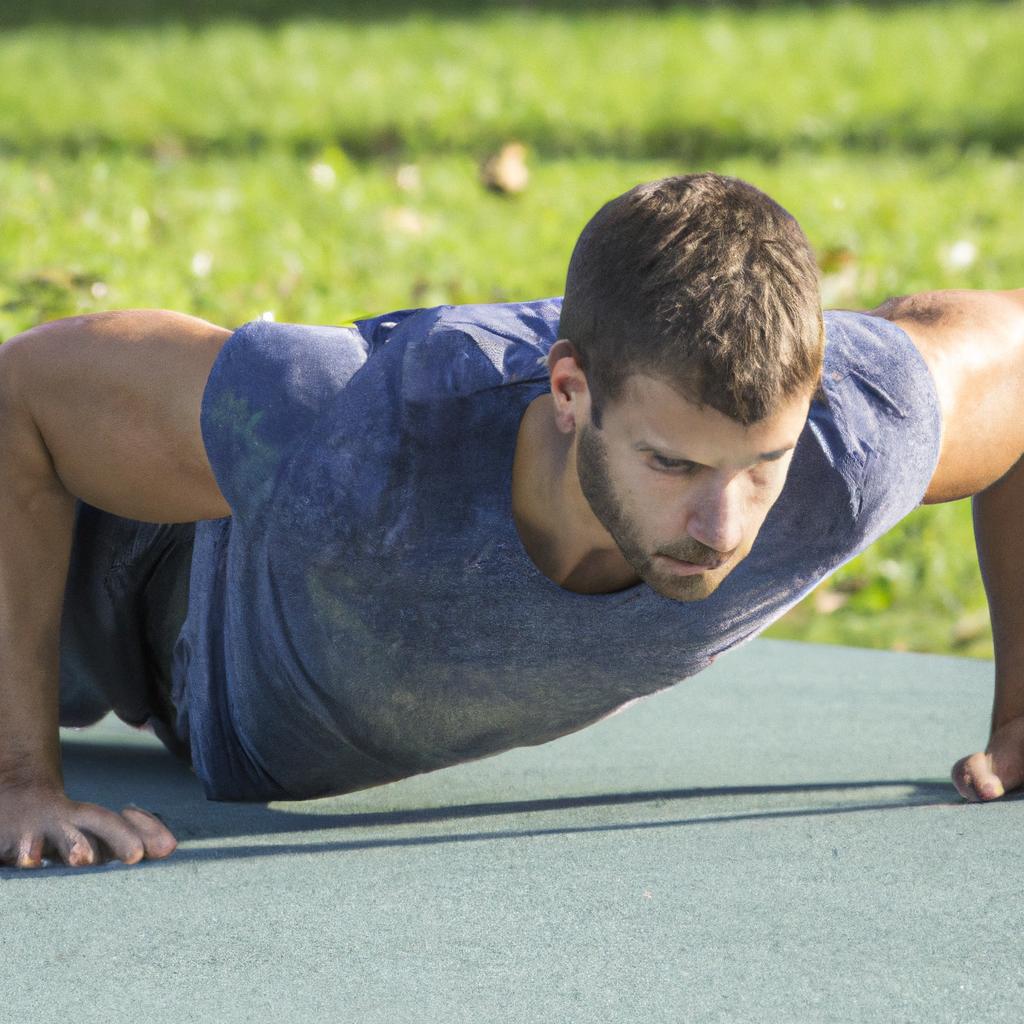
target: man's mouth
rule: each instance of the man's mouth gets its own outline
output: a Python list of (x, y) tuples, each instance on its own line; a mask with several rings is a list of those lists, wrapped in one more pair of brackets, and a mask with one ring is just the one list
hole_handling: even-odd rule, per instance
[(679, 575), (690, 575), (702, 573), (718, 567), (722, 564), (724, 560), (719, 560), (712, 563), (701, 563), (685, 561), (666, 555), (659, 554), (655, 556), (669, 572)]

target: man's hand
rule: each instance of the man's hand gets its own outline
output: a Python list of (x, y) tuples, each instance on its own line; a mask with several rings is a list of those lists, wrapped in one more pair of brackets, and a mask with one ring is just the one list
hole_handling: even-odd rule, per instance
[(88, 866), (116, 859), (132, 865), (143, 859), (161, 859), (170, 855), (178, 845), (175, 837), (159, 820), (138, 808), (128, 807), (120, 815), (95, 804), (72, 801), (59, 788), (48, 785), (8, 786), (0, 790), (0, 865), (28, 868), (40, 867), (44, 858), (57, 859), (70, 866)]
[(976, 753), (960, 759), (954, 766), (951, 773), (952, 780), (961, 796), (972, 802), (994, 800), (1021, 786), (1024, 781), (1024, 717), (1019, 717), (1008, 721), (993, 732), (985, 752)]

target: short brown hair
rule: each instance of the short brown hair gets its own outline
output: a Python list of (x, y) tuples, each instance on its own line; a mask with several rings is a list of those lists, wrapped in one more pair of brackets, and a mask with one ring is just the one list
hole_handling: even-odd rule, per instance
[(592, 393), (593, 422), (599, 430), (602, 404), (618, 400), (629, 377), (640, 372), (663, 380), (697, 405), (707, 405), (747, 426), (773, 413), (780, 404), (819, 385), (824, 353), (824, 331), (817, 268), (809, 242), (795, 219), (772, 199), (746, 181), (710, 173), (669, 177), (638, 185), (604, 205), (585, 226), (571, 254), (559, 327), (559, 338), (569, 339), (577, 350)]

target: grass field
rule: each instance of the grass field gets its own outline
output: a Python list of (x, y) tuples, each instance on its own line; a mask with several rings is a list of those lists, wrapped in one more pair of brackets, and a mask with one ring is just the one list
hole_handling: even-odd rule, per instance
[[(183, 2), (40, 0), (29, 8), (0, 12), (0, 338), (46, 319), (92, 310), (135, 307), (177, 308), (231, 326), (265, 313), (294, 322), (343, 322), (355, 314), (444, 302), (505, 301), (560, 294), (571, 246), (587, 219), (603, 202), (639, 181), (702, 168), (742, 176), (770, 193), (799, 218), (818, 252), (826, 307), (867, 308), (892, 294), (947, 287), (1021, 288), (1024, 247), (1024, 5), (1018, 3), (645, 5), (535, 2), (525, 7), (449, 2), (423, 8), (391, 1), (345, 5), (346, 17), (327, 16), (327, 3)], [(766, 634), (857, 645), (992, 656), (985, 601), (974, 553), (969, 502), (919, 509), (880, 542), (843, 568)], [(521, 195), (494, 194), (479, 184), (479, 162), (513, 138), (526, 143), (531, 182)]]

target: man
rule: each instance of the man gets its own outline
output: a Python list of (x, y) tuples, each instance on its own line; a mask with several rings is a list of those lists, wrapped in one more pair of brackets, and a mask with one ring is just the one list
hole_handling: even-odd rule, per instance
[(87, 725), (111, 709), (127, 722), (148, 727), (194, 768), (211, 800), (296, 799), (343, 793), (565, 735), (697, 672), (759, 631), (920, 503), (975, 496), (976, 529), (996, 642), (996, 692), (989, 746), (954, 766), (953, 783), (966, 799), (994, 799), (1024, 781), (1024, 602), (1021, 587), (1024, 428), (1016, 409), (1024, 378), (1024, 291), (935, 293), (891, 300), (873, 312), (821, 311), (813, 253), (795, 220), (760, 191), (740, 180), (705, 173), (642, 184), (606, 204), (585, 227), (572, 255), (563, 300), (405, 310), (334, 328), (252, 322), (234, 333), (177, 313), (138, 310), (72, 318), (36, 327), (0, 348), (0, 517), (0, 861), (33, 867), (49, 854), (71, 864), (167, 857), (176, 840), (160, 821), (133, 807), (120, 814), (63, 795), (57, 725)]

